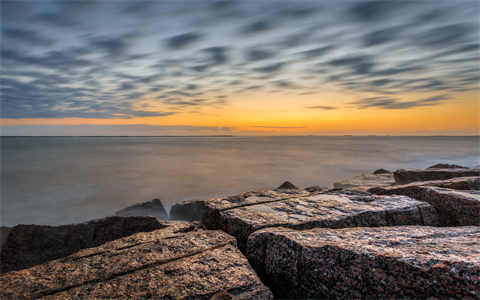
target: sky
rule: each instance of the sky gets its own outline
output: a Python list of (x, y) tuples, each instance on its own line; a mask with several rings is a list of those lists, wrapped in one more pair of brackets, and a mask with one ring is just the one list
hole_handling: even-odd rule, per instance
[(448, 1), (268, 1), (2, 1), (1, 6), (1, 135), (356, 135), (478, 135), (480, 126), (479, 89), (480, 64), (479, 1)]

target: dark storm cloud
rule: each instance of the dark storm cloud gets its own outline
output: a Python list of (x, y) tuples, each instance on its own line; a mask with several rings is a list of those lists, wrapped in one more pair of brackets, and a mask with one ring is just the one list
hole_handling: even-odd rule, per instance
[(447, 47), (452, 45), (463, 41), (467, 41), (466, 38), (469, 34), (478, 31), (478, 25), (476, 29), (473, 25), (461, 24), (456, 24), (437, 27), (419, 34), (415, 39), (416, 43), (430, 47)]
[(272, 52), (259, 49), (249, 49), (251, 50), (247, 50), (247, 60), (250, 61), (256, 61), (270, 58), (276, 55)]
[(396, 36), (399, 32), (399, 28), (386, 28), (388, 29), (383, 29), (368, 33), (363, 38), (363, 42), (366, 47), (374, 46), (387, 43), (395, 40)]
[(247, 25), (242, 28), (241, 33), (244, 34), (257, 34), (272, 29), (274, 26), (273, 20), (269, 19), (264, 19), (266, 20), (262, 20), (256, 21)]
[(400, 1), (359, 1), (358, 3), (354, 3), (348, 12), (353, 18), (359, 21), (366, 22), (377, 22), (384, 19), (396, 9), (405, 4)]
[(32, 46), (52, 46), (55, 42), (53, 39), (45, 37), (41, 35), (37, 32), (33, 30), (22, 28), (6, 27), (8, 28), (2, 28), (2, 34), (3, 42), (13, 41), (15, 42), (26, 43)]
[(29, 66), (33, 65), (47, 68), (56, 69), (63, 71), (67, 71), (73, 68), (93, 66), (93, 63), (87, 60), (83, 59), (79, 59), (71, 56), (63, 52), (57, 51), (51, 51), (42, 56), (35, 56), (21, 55), (16, 51), (12, 49), (7, 49), (3, 48), (1, 52), (2, 64), (5, 62), (7, 63), (12, 63), (24, 66)]
[(361, 109), (371, 108), (390, 109), (409, 109), (419, 107), (432, 106), (439, 105), (450, 99), (450, 95), (441, 95), (433, 97), (427, 98), (415, 101), (402, 101), (398, 99), (392, 98), (382, 97), (378, 97), (368, 98), (357, 101), (350, 103)]
[(166, 40), (167, 47), (174, 50), (182, 49), (198, 41), (202, 38), (203, 35), (197, 32), (189, 32), (191, 33), (186, 33), (174, 36), (167, 39)]
[(306, 58), (313, 58), (324, 55), (325, 54), (331, 51), (336, 47), (332, 45), (330, 45), (328, 46), (317, 48), (314, 49), (301, 52), (299, 54), (303, 55)]
[(347, 67), (351, 69), (353, 73), (358, 74), (365, 74), (369, 73), (374, 64), (372, 60), (371, 56), (367, 56), (361, 55), (359, 56), (347, 57), (333, 60), (329, 62), (330, 67), (331, 66), (338, 67)]
[(258, 72), (265, 73), (276, 73), (280, 71), (284, 67), (285, 63), (275, 63), (277, 64), (268, 65), (263, 67), (255, 68), (254, 70)]
[(92, 41), (91, 44), (93, 47), (101, 50), (105, 52), (110, 56), (114, 56), (116, 57), (124, 55), (128, 46), (128, 41), (124, 38), (116, 38), (112, 39), (100, 39)]
[(333, 110), (338, 109), (338, 107), (332, 106), (311, 106), (306, 108), (313, 109), (328, 110)]

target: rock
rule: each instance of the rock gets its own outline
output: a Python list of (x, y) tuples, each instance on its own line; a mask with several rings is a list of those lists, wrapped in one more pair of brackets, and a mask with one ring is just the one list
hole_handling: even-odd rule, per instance
[(170, 211), (170, 216), (171, 220), (197, 221), (202, 221), (201, 212), (203, 205), (205, 200), (192, 200), (186, 201), (173, 205)]
[(458, 169), (456, 168), (465, 169), (470, 169), (467, 167), (465, 167), (453, 164), (438, 164), (431, 166), (425, 169)]
[[(440, 226), (480, 226), (480, 192), (472, 190), (457, 191), (457, 190), (434, 187), (415, 185), (407, 185), (383, 189), (375, 189), (369, 190), (379, 195), (403, 195), (426, 202), (433, 206), (437, 213)], [(478, 188), (479, 177), (475, 181)]]
[(281, 185), (276, 189), (296, 189), (297, 187), (288, 181), (286, 181)]
[(0, 253), (8, 237), (9, 233), (12, 227), (2, 226), (0, 228), (0, 238), (1, 242)]
[(377, 170), (376, 170), (372, 173), (375, 174), (391, 174), (394, 172), (384, 169), (379, 169)]
[(445, 228), (421, 226), (402, 226), (400, 227), (328, 229), (317, 228), (303, 231), (282, 228), (270, 228), (255, 232), (248, 238), (247, 257), (262, 280), (272, 291), (275, 298), (288, 299), (360, 299), (364, 298), (383, 299), (479, 299), (480, 273), (480, 227)]
[(383, 187), (377, 187), (368, 189), (368, 192), (380, 195), (387, 195), (385, 191), (392, 189), (402, 188), (409, 186), (433, 186), (453, 189), (460, 190), (480, 190), (480, 177), (476, 176), (470, 177), (459, 177), (443, 180), (426, 181), (409, 183), (409, 184), (399, 186)]
[(167, 228), (150, 232), (144, 232), (112, 241), (95, 248), (84, 249), (70, 256), (32, 267), (28, 269), (4, 274), (1, 277), (1, 299), (28, 299), (32, 298), (53, 299), (97, 299), (101, 298), (134, 299), (209, 299), (225, 290), (238, 299), (272, 299), (272, 295), (268, 288), (263, 285), (243, 255), (235, 246), (235, 239), (221, 231), (198, 230), (192, 223), (178, 223)]
[(394, 184), (395, 182), (392, 174), (361, 174), (361, 175), (335, 183), (334, 184), (334, 188), (350, 189), (361, 190), (365, 191), (372, 187), (385, 186), (389, 186)]
[(155, 217), (161, 220), (170, 220), (166, 211), (159, 198), (154, 199), (146, 202), (138, 203), (116, 212), (114, 215), (123, 216), (145, 216), (150, 215)]
[(8, 238), (3, 247), (1, 254), (1, 272), (3, 273), (28, 268), (52, 260), (67, 256), (84, 248), (95, 247), (110, 241), (144, 231), (151, 231), (167, 227), (170, 225), (151, 216), (129, 217), (114, 216), (106, 218), (77, 224), (57, 226), (33, 225), (18, 225), (12, 228), (9, 233)]
[(419, 181), (425, 181), (442, 180), (449, 179), (457, 177), (461, 177), (480, 176), (480, 169), (427, 169), (423, 170), (409, 169), (407, 170), (401, 169), (394, 172), (394, 176), (395, 182), (398, 185), (406, 184)]
[(220, 229), (232, 235), (236, 238), (240, 250), (245, 251), (248, 236), (258, 230), (269, 227), (286, 227), (301, 230), (318, 227), (337, 228), (364, 226), (423, 225), (436, 225), (436, 213), (433, 207), (426, 203), (403, 196), (376, 196), (367, 192), (355, 191), (344, 191), (332, 190), (327, 193), (324, 189), (308, 192), (304, 189), (297, 189), (295, 193), (287, 194), (281, 193), (285, 190), (274, 191), (252, 192), (230, 197), (211, 200), (205, 202), (202, 212), (203, 222), (209, 229)]

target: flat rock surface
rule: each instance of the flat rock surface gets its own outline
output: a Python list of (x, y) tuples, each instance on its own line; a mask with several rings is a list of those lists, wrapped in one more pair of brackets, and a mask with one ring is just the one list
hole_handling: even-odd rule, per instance
[(284, 194), (279, 191), (270, 191), (246, 193), (226, 198), (217, 199), (206, 202), (202, 212), (203, 222), (209, 229), (220, 229), (236, 237), (240, 250), (245, 251), (248, 236), (252, 233), (263, 228), (272, 227), (286, 227), (301, 230), (319, 227), (338, 228), (364, 226), (424, 225), (437, 225), (436, 213), (433, 207), (426, 203), (403, 196), (376, 196), (367, 192), (355, 191), (344, 191), (332, 190), (327, 193), (322, 189), (317, 190), (308, 188), (289, 194)]
[[(369, 190), (379, 195), (404, 195), (428, 203), (434, 207), (437, 212), (439, 224), (441, 226), (480, 226), (480, 192), (477, 190), (456, 190), (443, 188), (410, 184), (401, 186), (383, 189), (379, 188)], [(473, 180), (473, 183), (478, 184), (478, 178)]]
[(246, 259), (236, 247), (234, 238), (221, 231), (198, 230), (192, 223), (175, 224), (165, 229), (144, 233), (140, 233), (110, 242), (98, 247), (85, 249), (70, 256), (20, 271), (11, 272), (1, 275), (1, 298), (16, 299), (34, 298), (51, 299), (105, 298), (164, 299), (210, 299), (216, 295), (230, 294), (242, 299), (272, 299), (272, 294), (261, 282)]
[(401, 169), (394, 172), (395, 183), (399, 185), (406, 184), (419, 181), (423, 181), (442, 180), (449, 179), (457, 177), (461, 177), (480, 176), (480, 169), (465, 169), (461, 168), (453, 169), (439, 169), (433, 168), (435, 169), (416, 170), (418, 169)]
[(170, 216), (172, 220), (197, 221), (203, 222), (202, 211), (205, 204), (211, 201), (217, 201), (223, 199), (227, 199), (223, 207), (226, 208), (230, 208), (258, 202), (283, 199), (292, 197), (292, 195), (309, 195), (313, 193), (323, 192), (328, 190), (328, 188), (319, 186), (313, 186), (305, 189), (297, 188), (282, 188), (280, 187), (275, 190), (259, 191), (246, 192), (238, 195), (225, 198), (221, 198), (204, 200), (194, 200), (186, 201), (173, 205), (170, 212)]
[(424, 181), (418, 182), (414, 182), (407, 184), (403, 185), (399, 185), (387, 187), (375, 187), (368, 189), (368, 193), (369, 192), (377, 194), (377, 193), (389, 190), (411, 186), (433, 186), (446, 188), (460, 190), (480, 190), (480, 176), (473, 176), (471, 177), (459, 177), (443, 180)]
[(67, 256), (84, 248), (95, 247), (107, 242), (139, 232), (146, 231), (151, 231), (167, 227), (169, 223), (163, 222), (152, 216), (128, 217), (113, 216), (107, 218), (76, 224), (57, 226), (33, 225), (17, 225), (10, 230), (8, 237), (2, 249), (1, 256), (1, 272), (3, 273), (16, 270), (20, 270), (52, 260)]
[(390, 186), (396, 183), (394, 179), (393, 174), (388, 174), (382, 173), (380, 174), (362, 174), (358, 176), (338, 182), (334, 183), (334, 188), (352, 189), (361, 190), (367, 190), (373, 187)]
[(146, 202), (138, 203), (116, 212), (114, 215), (123, 216), (146, 216), (148, 215), (153, 216), (161, 220), (170, 220), (170, 219), (160, 199), (156, 198)]
[(258, 231), (251, 235), (248, 241), (247, 257), (265, 284), (270, 287), (276, 298), (304, 299), (308, 298), (323, 299), (399, 299), (403, 298), (412, 299), (476, 299), (480, 299), (480, 227), (468, 227), (446, 228), (419, 226), (403, 226), (399, 227), (327, 229), (318, 228), (304, 231), (300, 231), (283, 228), (270, 228)]

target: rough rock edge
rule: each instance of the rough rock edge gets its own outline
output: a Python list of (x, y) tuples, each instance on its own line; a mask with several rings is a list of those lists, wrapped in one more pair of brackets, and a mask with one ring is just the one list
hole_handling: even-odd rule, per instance
[(162, 220), (168, 221), (170, 219), (160, 199), (156, 198), (153, 200), (134, 204), (116, 212), (114, 215), (119, 216), (127, 217), (128, 216), (143, 216), (150, 215)]
[(139, 232), (145, 231), (146, 232), (164, 228), (169, 226), (173, 223), (168, 223), (151, 216), (133, 216), (128, 217), (114, 216), (82, 223), (58, 226), (38, 225), (17, 225), (10, 230), (9, 234), (1, 253), (1, 272), (4, 273), (24, 269), (56, 259), (67, 256), (80, 250), (85, 248), (96, 247), (107, 242)]
[(283, 228), (270, 228), (255, 232), (248, 239), (247, 257), (261, 279), (270, 287), (276, 298), (291, 298), (295, 299), (318, 298), (324, 299), (369, 298), (387, 299), (396, 298), (426, 299), (430, 297), (442, 299), (479, 299), (480, 273), (480, 227), (445, 228), (418, 226), (403, 226), (399, 227), (328, 229), (315, 229), (300, 231)]

